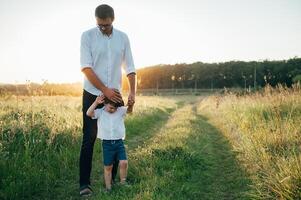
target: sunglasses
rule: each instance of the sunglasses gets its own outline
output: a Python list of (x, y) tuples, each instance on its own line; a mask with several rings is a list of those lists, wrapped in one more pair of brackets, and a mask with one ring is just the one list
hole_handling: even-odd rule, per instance
[(108, 28), (111, 27), (112, 24), (98, 24), (98, 27), (103, 30)]

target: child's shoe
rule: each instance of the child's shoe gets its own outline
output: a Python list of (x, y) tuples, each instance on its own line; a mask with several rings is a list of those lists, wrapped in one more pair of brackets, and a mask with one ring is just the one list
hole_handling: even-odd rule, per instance
[(119, 185), (121, 186), (130, 187), (130, 185), (128, 181), (126, 180), (124, 180), (120, 182)]
[(104, 188), (104, 189), (100, 191), (106, 194), (110, 194), (112, 191), (112, 189)]

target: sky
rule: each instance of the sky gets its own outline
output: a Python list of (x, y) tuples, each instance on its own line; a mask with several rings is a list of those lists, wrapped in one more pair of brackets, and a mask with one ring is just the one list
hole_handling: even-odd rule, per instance
[(224, 62), (232, 60), (281, 60), (301, 56), (301, 0), (175, 0), (110, 0), (106, 1), (86, 0), (0, 0), (0, 83), (22, 83), (28, 80), (32, 82), (75, 82), (82, 81), (83, 75), (80, 70), (79, 58), (80, 38), (83, 31), (93, 28), (96, 24), (94, 15), (94, 11), (97, 6), (104, 3), (111, 5), (115, 11), (114, 27), (126, 33), (129, 37), (136, 68), (138, 69), (144, 67), (161, 64), (191, 63), (199, 61), (211, 63), (216, 62)]

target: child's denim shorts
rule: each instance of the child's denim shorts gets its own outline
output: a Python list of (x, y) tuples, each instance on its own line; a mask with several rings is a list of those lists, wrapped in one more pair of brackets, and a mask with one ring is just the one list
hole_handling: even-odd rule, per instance
[(118, 140), (102, 140), (103, 156), (103, 161), (105, 166), (107, 166), (112, 165), (114, 161), (117, 157), (117, 160), (127, 160), (127, 158), (124, 143), (122, 139)]

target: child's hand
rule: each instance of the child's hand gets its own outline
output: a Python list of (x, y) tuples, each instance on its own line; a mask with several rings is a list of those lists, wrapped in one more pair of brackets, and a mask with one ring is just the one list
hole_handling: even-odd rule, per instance
[(103, 95), (99, 96), (98, 96), (95, 101), (98, 103), (96, 104), (102, 104), (104, 102), (105, 96)]

